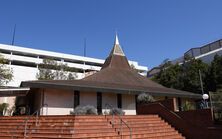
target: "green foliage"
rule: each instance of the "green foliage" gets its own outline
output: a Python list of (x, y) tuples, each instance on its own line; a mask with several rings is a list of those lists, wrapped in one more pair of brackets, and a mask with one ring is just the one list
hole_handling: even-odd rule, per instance
[(75, 112), (71, 112), (71, 114), (76, 115), (97, 115), (98, 113), (97, 114), (97, 110), (94, 106), (88, 105), (84, 106), (77, 106), (74, 111)]
[(6, 111), (9, 106), (9, 104), (7, 103), (3, 103), (1, 104), (0, 105), (0, 116), (4, 115), (4, 111)]
[(194, 110), (195, 108), (195, 107), (191, 102), (187, 101), (186, 100), (182, 106), (184, 112), (185, 111)]
[(114, 108), (109, 111), (109, 115), (125, 115), (125, 113), (122, 109), (118, 108)]
[(211, 107), (213, 108), (213, 112), (215, 120), (220, 121), (222, 121), (222, 89), (218, 89), (217, 92), (210, 92), (211, 102)]
[(197, 59), (193, 59), (188, 56), (185, 56), (185, 60), (183, 64), (179, 65), (179, 64), (172, 65), (171, 63), (167, 61), (166, 60), (164, 64), (162, 64), (160, 73), (154, 76), (153, 80), (167, 87), (172, 88), (188, 91), (196, 93), (201, 93), (201, 89), (199, 75), (199, 70), (201, 70), (204, 89), (205, 92), (211, 91), (215, 92), (222, 89), (222, 56), (215, 55), (214, 59), (209, 66), (201, 61), (201, 60)]
[(11, 81), (13, 77), (13, 73), (11, 69), (7, 67), (5, 66), (7, 65), (5, 65), (8, 61), (5, 59), (0, 55), (0, 86), (4, 85)]
[[(188, 91), (196, 93), (202, 93), (201, 90), (200, 79), (199, 70), (201, 71), (201, 75), (203, 80), (204, 81), (207, 79), (206, 74), (208, 71), (209, 66), (201, 61), (202, 60), (196, 59), (192, 59), (187, 62), (186, 62), (181, 66), (183, 69), (181, 74), (183, 74), (182, 79), (183, 85), (182, 90)], [(203, 82), (204, 90), (206, 90), (206, 86), (205, 82), (204, 82)]]
[(39, 65), (39, 73), (37, 75), (38, 80), (73, 80), (77, 78), (77, 76), (75, 72), (76, 72), (76, 69), (74, 68), (68, 67), (66, 64), (58, 63), (54, 60), (48, 59), (44, 59), (42, 64)]
[(222, 56), (215, 55), (214, 59), (211, 63), (211, 65), (208, 71), (207, 77), (208, 75), (208, 77), (206, 81), (209, 92), (210, 91), (216, 92), (217, 90), (222, 89)]
[(75, 80), (77, 78), (77, 74), (73, 73), (70, 72), (67, 77), (67, 80)]
[(56, 65), (58, 64), (54, 61), (49, 59), (44, 59), (42, 64), (39, 65), (39, 73), (37, 75), (38, 80), (52, 80), (56, 77), (55, 76), (52, 70), (55, 65)]
[(181, 81), (182, 77), (180, 73), (182, 72), (182, 68), (178, 64), (174, 65), (170, 64), (172, 63), (168, 63), (164, 65), (163, 66), (160, 72), (160, 73), (155, 76), (154, 76), (153, 80), (167, 87), (172, 88), (176, 88), (180, 89), (183, 85)]
[[(161, 70), (158, 74), (154, 76), (153, 80), (167, 87), (172, 88), (188, 91), (197, 93), (201, 93), (201, 90), (199, 76), (199, 70), (201, 70), (203, 80), (206, 80), (206, 74), (208, 70), (208, 65), (204, 63), (200, 60), (192, 59), (187, 56), (183, 64), (179, 65), (180, 64), (176, 64), (174, 65), (169, 62), (166, 62), (166, 63), (162, 65)], [(204, 86), (206, 86), (205, 83)]]
[(139, 94), (137, 98), (137, 102), (141, 104), (147, 104), (151, 102), (154, 102), (155, 100), (150, 94), (146, 93), (142, 93), (140, 94)]

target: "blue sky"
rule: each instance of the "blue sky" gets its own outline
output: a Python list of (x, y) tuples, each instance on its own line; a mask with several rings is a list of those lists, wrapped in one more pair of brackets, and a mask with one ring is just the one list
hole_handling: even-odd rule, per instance
[(193, 47), (197, 47), (222, 38), (222, 0), (143, 0), (34, 0), (0, 0), (0, 43), (6, 44), (10, 44), (12, 39), (13, 25), (17, 24), (15, 41), (15, 45), (67, 53), (79, 55), (83, 55), (84, 38), (87, 38), (87, 56), (98, 58), (106, 58), (112, 48), (114, 40), (115, 30), (118, 31), (120, 43), (128, 59), (137, 61), (142, 65), (148, 66), (150, 68), (160, 64), (164, 59), (168, 58), (173, 59), (181, 56), (184, 52)]

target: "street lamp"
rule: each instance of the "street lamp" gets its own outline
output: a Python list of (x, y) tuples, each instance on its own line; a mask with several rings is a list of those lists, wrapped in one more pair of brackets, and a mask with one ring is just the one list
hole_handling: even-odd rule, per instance
[(204, 94), (203, 93), (202, 98), (205, 100), (209, 99), (209, 95), (208, 94)]
[(204, 101), (205, 108), (209, 108), (208, 107), (207, 99), (209, 99), (209, 95), (207, 94), (203, 94), (202, 97)]

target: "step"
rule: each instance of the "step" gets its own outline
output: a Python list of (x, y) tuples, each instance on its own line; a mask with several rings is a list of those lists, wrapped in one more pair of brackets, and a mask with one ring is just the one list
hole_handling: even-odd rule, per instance
[[(132, 124), (130, 126), (131, 128), (138, 127), (147, 127), (160, 126), (166, 126), (170, 124), (163, 122), (165, 123), (152, 123), (146, 124), (146, 123)], [(114, 127), (119, 128), (121, 127), (121, 124), (114, 124)], [(122, 124), (122, 127), (128, 127), (124, 124)]]
[[(177, 131), (170, 129), (172, 130), (167, 129), (169, 130), (163, 130), (165, 129), (161, 130), (153, 130), (151, 131), (147, 130), (143, 130), (137, 131), (132, 130), (132, 134), (153, 134), (168, 133), (173, 133), (171, 132), (179, 133)], [(128, 135), (131, 133), (129, 131), (125, 131), (123, 132), (120, 131), (117, 133), (121, 134), (122, 133), (122, 135)]]
[[(45, 132), (58, 133), (58, 132), (62, 133), (60, 132), (65, 133), (65, 132), (68, 133), (93, 133), (104, 132), (102, 133), (107, 132), (115, 132), (115, 129), (111, 128), (95, 129), (87, 128), (89, 129), (73, 129), (75, 128), (69, 129), (62, 129), (64, 128), (57, 129), (51, 128), (53, 129), (41, 129), (34, 128), (30, 129), (27, 129), (27, 131), (32, 132), (40, 133)], [(4, 129), (0, 131), (0, 133), (5, 133), (3, 132), (7, 133), (5, 132), (9, 133), (13, 132), (14, 133), (20, 132), (24, 132), (24, 129), (12, 130)]]
[[(168, 136), (152, 137), (150, 137), (147, 139), (185, 139), (185, 137), (179, 136), (168, 135)], [(146, 137), (135, 137), (132, 139), (146, 139), (148, 138)], [(130, 138), (128, 135), (128, 139)]]
[(65, 139), (120, 139), (120, 136), (118, 135), (106, 136), (108, 135), (103, 135), (99, 136), (94, 136), (80, 137), (72, 136), (74, 137), (66, 137), (62, 136), (64, 137), (60, 136), (31, 136), (31, 138), (36, 139), (62, 139), (60, 138)]
[[(69, 129), (70, 130), (64, 129), (53, 129), (49, 130), (48, 128), (48, 130), (44, 129), (43, 130), (39, 129), (31, 129), (27, 130), (28, 132), (33, 133), (64, 133), (68, 134), (69, 133), (73, 134), (74, 133), (78, 134), (83, 133), (99, 133), (97, 132), (102, 133), (111, 132), (115, 132), (114, 129), (110, 128), (109, 130), (99, 129), (90, 130), (90, 129), (83, 130), (79, 130)], [(132, 130), (133, 133), (142, 132), (147, 133), (164, 132), (175, 131), (175, 130), (171, 128), (167, 128), (165, 129), (159, 129), (151, 130), (143, 129), (137, 130), (139, 129), (135, 130)], [(10, 130), (1, 130), (0, 133), (23, 133), (24, 131), (24, 130), (8, 131)], [(123, 130), (122, 131), (122, 132), (127, 133), (129, 133), (129, 130), (125, 130), (127, 129)]]
[[(94, 134), (88, 135), (90, 134), (84, 134), (86, 135), (82, 134), (81, 136), (73, 135), (69, 134), (71, 135), (66, 134), (68, 135), (59, 135), (61, 134), (54, 135), (56, 134), (50, 135), (45, 134), (47, 135), (40, 134), (42, 135), (35, 134), (29, 135), (30, 134), (25, 135), (28, 137), (26, 137), (27, 139), (30, 138), (40, 138), (38, 139), (47, 138), (52, 138), (57, 139), (55, 138), (62, 139), (60, 138), (69, 139), (78, 139), (89, 138), (93, 139), (91, 138), (102, 139), (120, 139), (120, 136), (119, 135), (115, 133), (116, 134), (104, 134), (96, 133), (98, 134)], [(0, 138), (3, 139), (3, 138), (6, 139), (12, 139), (12, 136), (7, 134), (0, 134)], [(24, 139), (23, 133), (22, 135), (20, 134), (15, 134), (13, 138), (15, 139), (22, 138)]]
[[(94, 128), (98, 128), (113, 127), (109, 124), (104, 125), (106, 124), (99, 125), (58, 125), (53, 124), (49, 125), (40, 125), (36, 127), (39, 128), (65, 128), (63, 129), (68, 128), (76, 128), (85, 129)], [(37, 126), (33, 125), (31, 126), (28, 127), (30, 128), (34, 128)]]
[(156, 119), (161, 119), (161, 118), (157, 116), (149, 117), (130, 117), (120, 116), (122, 117), (117, 116), (111, 117), (113, 116), (107, 116), (107, 119), (112, 119), (112, 118), (116, 119), (120, 119), (120, 118), (125, 120), (129, 119), (127, 120), (144, 120), (147, 119), (145, 120)]
[[(137, 118), (131, 119), (126, 119), (122, 118), (123, 121), (138, 122), (142, 122), (149, 121), (160, 121), (158, 120), (163, 121), (161, 118), (157, 118), (145, 119), (135, 119)], [(113, 118), (115, 119), (109, 118), (108, 117), (108, 121), (120, 121), (120, 119), (118, 118)]]
[[(165, 123), (165, 122), (160, 120), (157, 120), (153, 121), (123, 121), (129, 125), (132, 124), (146, 124), (159, 123)], [(119, 124), (122, 122), (120, 121), (114, 121), (114, 124)], [(112, 121), (108, 121), (111, 123), (112, 123)]]
[(79, 122), (64, 122), (66, 121), (62, 122), (43, 122), (39, 121), (38, 123), (41, 125), (47, 125), (51, 124), (60, 125), (101, 125), (104, 124), (102, 125), (107, 124), (109, 123), (106, 121), (102, 121), (98, 122), (97, 120), (97, 122), (93, 121)]
[[(69, 120), (74, 119), (105, 119), (106, 117), (108, 118), (112, 118), (112, 116), (108, 115), (110, 116), (91, 116), (93, 115), (87, 116), (73, 116), (68, 115), (66, 116), (39, 116), (39, 119), (43, 119), (45, 120), (49, 119), (53, 120), (54, 118), (54, 120), (58, 119), (62, 120), (60, 119), (71, 119)], [(31, 120), (33, 120), (37, 117), (35, 116), (2, 116), (1, 118), (0, 116), (0, 121), (3, 120), (25, 120), (27, 118)], [(138, 116), (130, 115), (126, 115), (121, 117), (124, 119), (144, 119), (155, 118), (159, 118), (159, 116), (157, 115), (148, 115)], [(113, 116), (116, 117), (118, 116)]]
[[(160, 128), (162, 129), (158, 129), (152, 130), (143, 129), (137, 130), (139, 129), (134, 130), (136, 129), (132, 130), (132, 133), (152, 133), (167, 132), (174, 132), (172, 131), (177, 132), (175, 129), (171, 128)], [(130, 133), (130, 131), (125, 129), (126, 130), (122, 130), (122, 134), (123, 133), (125, 134)], [(121, 131), (119, 128), (117, 131), (121, 132)]]
[(63, 138), (67, 137), (68, 138), (72, 137), (77, 138), (86, 138), (97, 137), (112, 136), (117, 136), (119, 135), (115, 132), (109, 132), (105, 134), (101, 133), (95, 133), (87, 134), (89, 133), (75, 134), (64, 134), (66, 133), (61, 134), (57, 134), (53, 133), (54, 134), (47, 133), (43, 133), (39, 134), (37, 133), (27, 134), (27, 136), (34, 137), (40, 137), (44, 136), (57, 137)]
[[(173, 137), (171, 136), (177, 137), (181, 137), (181, 134), (180, 134), (176, 132), (165, 132), (167, 133), (164, 132), (162, 133), (147, 133), (143, 134), (137, 133), (133, 133), (132, 136), (134, 138), (139, 137), (143, 137), (144, 139), (144, 137), (148, 138), (155, 137), (164, 137), (168, 136)], [(130, 136), (129, 132), (128, 134), (124, 135), (122, 135), (123, 138), (126, 139), (124, 138), (129, 138)]]
[[(175, 129), (169, 126), (161, 126), (163, 127), (158, 126), (154, 126), (152, 127), (140, 127), (130, 128), (134, 131), (147, 130), (152, 130), (150, 131), (155, 130), (159, 130), (163, 129), (168, 130), (166, 129), (171, 129), (175, 130)], [(125, 127), (126, 128), (122, 128), (123, 131), (129, 131), (129, 129)], [(119, 128), (115, 129), (118, 130), (119, 130)]]
[[(84, 118), (93, 119), (105, 119), (105, 116), (101, 115), (102, 116), (98, 115), (85, 115), (81, 116), (69, 115), (63, 116), (65, 115), (54, 115), (50, 116), (37, 116), (41, 119), (86, 119)], [(30, 119), (34, 119), (37, 117), (35, 116), (0, 116), (0, 120), (7, 120), (5, 119), (14, 120), (26, 119), (26, 118)]]

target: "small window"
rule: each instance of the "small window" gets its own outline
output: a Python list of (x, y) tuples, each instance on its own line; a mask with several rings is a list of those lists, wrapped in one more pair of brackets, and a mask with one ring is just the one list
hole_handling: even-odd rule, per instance
[(101, 92), (97, 92), (97, 110), (98, 114), (102, 114), (102, 93)]
[(80, 103), (80, 92), (78, 91), (74, 91), (74, 108), (76, 108)]
[(117, 104), (118, 108), (122, 108), (122, 94), (117, 94)]

